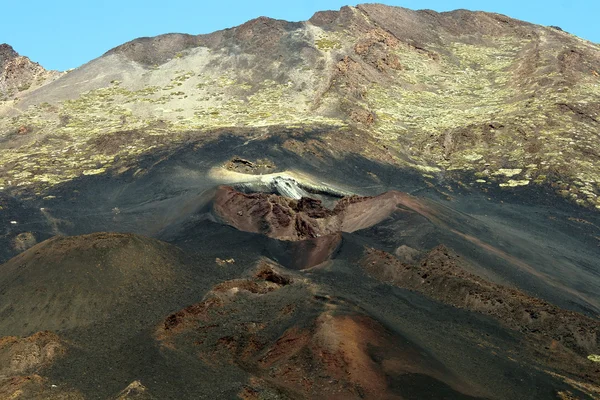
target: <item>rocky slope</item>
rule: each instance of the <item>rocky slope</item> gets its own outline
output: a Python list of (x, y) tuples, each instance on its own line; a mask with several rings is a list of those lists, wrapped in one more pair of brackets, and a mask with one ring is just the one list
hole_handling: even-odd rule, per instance
[(208, 35), (171, 34), (131, 41), (72, 71), (61, 74), (45, 71), (7, 46), (0, 46), (0, 281), (0, 398), (31, 399), (297, 399), (324, 398), (421, 399), (598, 399), (600, 395), (600, 249), (599, 178), (600, 47), (567, 33), (494, 14), (464, 11), (437, 13), (370, 4), (317, 13), (309, 21), (293, 23), (263, 18)]
[(18, 98), (21, 92), (26, 92), (42, 86), (60, 77), (61, 73), (54, 71), (47, 71), (42, 66), (37, 63), (32, 62), (28, 57), (20, 56), (9, 44), (0, 44), (0, 100), (7, 101), (13, 97)]
[[(442, 14), (370, 4), (319, 13), (308, 21), (295, 24), (262, 17), (232, 29), (199, 36), (173, 34), (134, 40), (71, 72), (58, 81), (0, 105), (3, 167), (0, 184), (7, 189), (43, 191), (58, 183), (84, 175), (124, 171), (142, 154), (174, 146), (184, 140), (197, 140), (216, 127), (259, 127), (280, 126), (325, 127), (329, 133), (322, 134), (307, 148), (288, 138), (281, 144), (300, 154), (309, 151), (326, 156), (330, 150), (344, 154), (357, 154), (421, 172), (424, 177), (433, 181), (450, 179), (480, 190), (499, 187), (544, 186), (586, 207), (595, 208), (598, 204), (598, 177), (594, 162), (600, 153), (598, 140), (600, 52), (598, 46), (556, 29), (529, 24), (500, 15), (460, 10)], [(366, 133), (357, 141), (355, 130)]]

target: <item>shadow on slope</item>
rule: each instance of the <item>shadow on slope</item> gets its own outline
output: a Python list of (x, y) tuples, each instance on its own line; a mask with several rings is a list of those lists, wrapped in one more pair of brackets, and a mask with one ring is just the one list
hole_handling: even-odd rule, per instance
[[(600, 275), (594, 266), (599, 256), (600, 219), (597, 214), (571, 205), (540, 188), (524, 188), (483, 192), (476, 188), (465, 188), (453, 184), (458, 178), (440, 175), (433, 179), (425, 179), (419, 174), (392, 164), (372, 161), (358, 155), (351, 146), (332, 151), (326, 136), (332, 134), (330, 127), (311, 127), (301, 128), (270, 127), (260, 136), (240, 128), (223, 129), (224, 134), (216, 139), (195, 139), (166, 151), (147, 154), (130, 170), (121, 174), (110, 171), (101, 176), (84, 177), (57, 187), (50, 194), (54, 199), (28, 201), (20, 216), (18, 211), (14, 217), (47, 226), (53, 221), (52, 231), (70, 235), (102, 231), (133, 232), (167, 239), (183, 228), (197, 223), (200, 230), (207, 220), (206, 208), (211, 202), (215, 187), (226, 182), (210, 173), (214, 168), (222, 168), (235, 157), (250, 160), (267, 159), (275, 166), (274, 171), (299, 171), (326, 185), (332, 185), (360, 195), (375, 195), (391, 189), (418, 194), (414, 204), (421, 219), (420, 226), (427, 226), (425, 236), (401, 216), (407, 213), (394, 214), (366, 234), (386, 250), (391, 252), (403, 244), (425, 250), (446, 243), (473, 262), (474, 272), (520, 288), (564, 307), (595, 315), (600, 313), (599, 306), (589, 299), (600, 290)], [(3, 243), (15, 237), (21, 227), (11, 227)], [(304, 143), (307, 151), (294, 150), (298, 143)], [(341, 136), (361, 133), (340, 131), (334, 134)], [(42, 229), (35, 236), (49, 235), (48, 229)], [(194, 242), (193, 237), (183, 238), (179, 240)]]

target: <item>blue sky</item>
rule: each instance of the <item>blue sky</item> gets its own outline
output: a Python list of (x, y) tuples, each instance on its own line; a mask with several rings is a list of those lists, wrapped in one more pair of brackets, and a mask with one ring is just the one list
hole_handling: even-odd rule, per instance
[[(1, 6), (0, 43), (6, 42), (14, 47), (20, 54), (25, 55), (47, 68), (63, 70), (76, 67), (101, 55), (108, 50), (134, 38), (172, 32), (179, 32), (195, 34), (206, 33), (240, 24), (248, 20), (262, 15), (270, 17), (296, 21), (308, 19), (315, 11), (339, 8), (344, 5), (356, 5), (342, 0), (312, 0), (300, 1), (264, 0), (242, 1), (227, 0), (207, 1), (149, 0), (89, 0), (31, 0), (27, 1), (3, 1)], [(381, 0), (378, 2), (414, 9), (428, 8), (438, 11), (446, 11), (460, 8), (498, 12), (516, 18), (544, 25), (556, 25), (583, 38), (600, 43), (600, 0), (510, 0), (484, 1), (462, 0)]]

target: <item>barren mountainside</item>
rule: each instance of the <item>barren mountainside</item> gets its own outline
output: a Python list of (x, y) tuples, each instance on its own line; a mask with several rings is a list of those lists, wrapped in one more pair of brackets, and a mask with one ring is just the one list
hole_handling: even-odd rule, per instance
[(600, 47), (554, 27), (539, 26), (497, 14), (460, 10), (442, 13), (369, 4), (316, 13), (309, 21), (289, 22), (262, 17), (233, 28), (205, 35), (169, 34), (130, 41), (70, 72), (47, 71), (6, 44), (0, 45), (0, 398), (18, 399), (499, 399), (600, 399)]
[[(448, 13), (409, 10), (378, 5), (365, 5), (317, 14), (307, 22), (296, 23), (260, 18), (232, 29), (199, 36), (172, 34), (132, 41), (36, 90), (20, 92), (0, 106), (3, 134), (1, 183), (6, 186), (38, 191), (81, 175), (125, 168), (140, 155), (222, 127), (325, 126), (336, 132), (335, 137), (322, 137), (324, 147), (381, 160), (403, 167), (416, 169), (431, 180), (453, 179), (484, 190), (490, 187), (551, 186), (555, 191), (585, 207), (597, 207), (598, 177), (594, 162), (599, 155), (598, 129), (600, 52), (598, 46), (556, 29), (529, 24), (500, 15), (460, 10)], [(365, 133), (370, 146), (356, 143), (354, 129)], [(293, 140), (283, 144), (294, 149)], [(28, 158), (35, 152), (35, 164)]]

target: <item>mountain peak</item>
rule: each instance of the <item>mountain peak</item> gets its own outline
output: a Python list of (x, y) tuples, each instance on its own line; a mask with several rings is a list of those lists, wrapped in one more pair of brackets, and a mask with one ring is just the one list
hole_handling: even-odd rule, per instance
[(19, 55), (13, 48), (13, 47), (5, 43), (1, 44), (0, 45), (0, 66), (1, 66), (6, 62), (19, 56)]
[(42, 85), (52, 79), (56, 78), (61, 75), (55, 71), (48, 71), (39, 64), (31, 61), (28, 57), (22, 56), (14, 50), (14, 48), (8, 44), (0, 44), (0, 100), (11, 98), (20, 93)]

